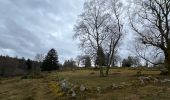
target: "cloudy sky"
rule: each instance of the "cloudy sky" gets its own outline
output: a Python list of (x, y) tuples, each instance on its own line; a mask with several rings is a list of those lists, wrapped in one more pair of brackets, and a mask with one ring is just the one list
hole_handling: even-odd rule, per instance
[(29, 58), (34, 59), (35, 55), (38, 53), (47, 53), (51, 48), (55, 48), (57, 51), (59, 55), (60, 60), (62, 61), (69, 58), (73, 57), (73, 58), (80, 52), (78, 48), (77, 42), (72, 39), (73, 33), (74, 35), (73, 28), (73, 27), (76, 21), (77, 17), (82, 11), (84, 0), (0, 0), (0, 55), (7, 55), (15, 57), (15, 56)]
[[(59, 57), (60, 62), (62, 62), (67, 59), (74, 58), (81, 52), (78, 47), (78, 41), (74, 41), (72, 37), (74, 33), (73, 28), (79, 14), (81, 14), (81, 13), (83, 9), (83, 5), (85, 0), (0, 0), (0, 55), (8, 55), (14, 57), (22, 57), (34, 59), (36, 54), (39, 53), (44, 54), (48, 52), (51, 48), (55, 48), (57, 50)], [(129, 45), (130, 43), (126, 41), (123, 41), (123, 45), (120, 48), (120, 56), (123, 57), (127, 57), (129, 54), (127, 42)], [(130, 32), (126, 32), (128, 36), (127, 38), (126, 35), (124, 40), (131, 40)]]

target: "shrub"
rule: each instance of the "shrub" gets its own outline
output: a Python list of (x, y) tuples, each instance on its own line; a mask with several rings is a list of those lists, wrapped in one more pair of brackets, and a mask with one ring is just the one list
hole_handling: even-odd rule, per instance
[(50, 84), (49, 84), (51, 88), (51, 89), (57, 98), (58, 97), (63, 97), (65, 93), (63, 92), (62, 91), (62, 90), (59, 83), (54, 82), (50, 82)]
[(39, 79), (45, 77), (41, 74), (39, 73), (30, 73), (32, 74), (25, 75), (20, 78), (22, 79)]

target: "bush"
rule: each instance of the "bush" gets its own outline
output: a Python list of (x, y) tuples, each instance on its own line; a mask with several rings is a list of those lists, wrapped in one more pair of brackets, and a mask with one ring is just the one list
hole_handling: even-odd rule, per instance
[(43, 75), (39, 73), (30, 73), (32, 74), (25, 75), (20, 78), (22, 79), (38, 79), (43, 78)]

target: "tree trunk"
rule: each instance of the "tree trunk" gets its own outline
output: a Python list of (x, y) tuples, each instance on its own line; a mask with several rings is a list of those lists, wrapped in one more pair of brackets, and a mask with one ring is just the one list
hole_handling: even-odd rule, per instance
[(165, 61), (164, 64), (165, 62), (165, 67), (166, 67), (170, 75), (170, 39), (168, 39), (167, 48), (166, 52), (165, 50), (164, 53), (165, 57)]
[(103, 68), (104, 67), (100, 66), (100, 76), (103, 77), (104, 77)]
[(165, 66), (167, 69), (170, 75), (170, 49), (169, 49), (166, 54), (165, 57)]
[(105, 75), (108, 76), (109, 74), (110, 66), (107, 66)]

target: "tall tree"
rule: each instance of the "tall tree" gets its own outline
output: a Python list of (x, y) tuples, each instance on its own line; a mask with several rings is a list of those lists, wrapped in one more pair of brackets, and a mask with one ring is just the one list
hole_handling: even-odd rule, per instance
[(107, 25), (106, 32), (108, 35), (107, 39), (106, 40), (106, 46), (104, 47), (107, 47), (107, 52), (108, 56), (107, 54), (108, 58), (107, 64), (106, 77), (108, 74), (109, 70), (112, 65), (114, 65), (114, 62), (116, 58), (115, 57), (117, 56), (115, 56), (117, 52), (118, 46), (119, 48), (120, 41), (123, 35), (123, 24), (121, 20), (123, 19), (121, 19), (123, 12), (123, 3), (119, 0), (108, 0), (109, 6), (111, 8), (109, 8), (112, 16), (111, 17), (110, 23)]
[[(138, 35), (139, 36), (139, 40), (144, 44), (149, 47), (153, 47), (162, 51), (165, 57), (165, 59), (164, 61), (165, 65), (169, 71), (170, 73), (170, 20), (170, 0), (139, 0), (135, 1), (135, 8), (132, 9), (133, 13), (135, 9), (136, 13), (136, 16), (133, 16), (134, 19), (133, 20), (131, 16), (130, 18), (130, 22), (133, 29)], [(137, 22), (134, 24), (135, 20)], [(136, 27), (140, 27), (140, 29), (138, 28)]]
[[(85, 49), (86, 52), (90, 53), (90, 55), (98, 56), (97, 53), (102, 45), (103, 41), (106, 39), (107, 35), (103, 33), (106, 28), (107, 23), (109, 23), (110, 15), (111, 14), (107, 13), (106, 1), (104, 0), (90, 0), (89, 2), (85, 2), (84, 7), (84, 11), (79, 17), (79, 19), (77, 23), (74, 28), (75, 32), (76, 32), (74, 36), (75, 38), (79, 38), (81, 42), (80, 46)], [(101, 73), (100, 72), (101, 76), (105, 76)], [(100, 68), (102, 69), (101, 65)]]
[[(75, 32), (75, 33), (74, 37), (79, 39), (81, 41), (80, 45), (85, 51), (87, 53), (96, 59), (101, 58), (102, 58), (99, 52), (101, 52), (101, 47), (103, 53), (109, 53), (109, 62), (108, 69), (106, 73), (107, 76), (108, 72), (108, 71), (113, 60), (111, 59), (114, 59), (113, 56), (115, 53), (115, 51), (118, 46), (121, 36), (122, 30), (122, 26), (120, 22), (120, 13), (118, 8), (119, 4), (118, 0), (90, 0), (89, 2), (85, 2), (84, 7), (84, 12), (80, 15), (77, 23), (74, 28)], [(104, 62), (98, 62), (100, 69), (100, 75), (103, 76), (104, 76), (103, 71), (103, 67), (101, 66), (105, 64), (99, 64)], [(112, 7), (111, 8), (110, 3), (112, 3)], [(113, 6), (118, 6), (116, 7)]]
[(51, 49), (46, 56), (44, 61), (43, 62), (42, 67), (42, 71), (46, 71), (59, 70), (59, 66), (58, 62), (59, 64), (58, 57), (57, 53), (55, 49)]
[(32, 68), (32, 62), (29, 58), (26, 62), (27, 68), (29, 70), (33, 69)]

